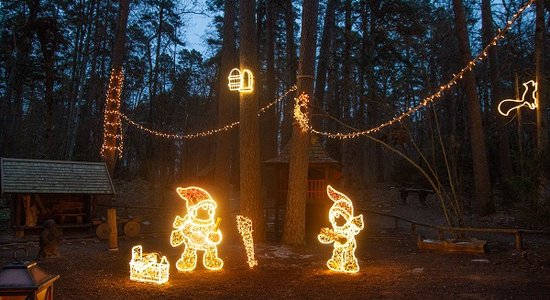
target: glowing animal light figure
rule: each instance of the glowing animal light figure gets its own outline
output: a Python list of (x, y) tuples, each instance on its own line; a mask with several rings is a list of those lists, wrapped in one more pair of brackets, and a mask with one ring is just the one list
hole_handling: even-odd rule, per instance
[(151, 282), (160, 284), (168, 282), (169, 277), (169, 272), (170, 266), (165, 255), (161, 257), (159, 253), (142, 253), (142, 245), (137, 245), (132, 248), (132, 258), (129, 264), (130, 266), (130, 279), (135, 281), (146, 282)]
[[(503, 116), (507, 116), (513, 111), (524, 106), (526, 106), (532, 110), (537, 109), (537, 95), (536, 95), (538, 88), (537, 83), (533, 80), (523, 83), (524, 91), (522, 95), (521, 100), (517, 99), (507, 99), (503, 100), (499, 103), (498, 108), (499, 113), (503, 115)], [(532, 102), (526, 101), (526, 97), (529, 90), (533, 90), (532, 91), (531, 97), (533, 101)]]
[(327, 193), (330, 199), (334, 202), (329, 211), (329, 220), (332, 225), (332, 229), (328, 228), (322, 228), (318, 238), (321, 243), (326, 244), (334, 243), (334, 246), (332, 258), (327, 261), (327, 265), (329, 269), (338, 272), (355, 273), (359, 271), (359, 266), (355, 255), (356, 243), (355, 236), (364, 228), (363, 215), (353, 216), (353, 205), (350, 199), (345, 195), (337, 191), (329, 185), (327, 187)]
[(220, 270), (223, 266), (223, 260), (218, 257), (217, 245), (222, 241), (222, 234), (218, 228), (222, 218), (215, 219), (215, 211), (217, 204), (212, 198), (208, 192), (201, 188), (197, 187), (188, 187), (186, 188), (177, 188), (178, 195), (186, 201), (187, 213), (183, 218), (176, 216), (173, 226), (176, 229), (171, 232), (170, 243), (174, 247), (185, 244), (185, 249), (180, 258), (176, 263), (176, 268), (180, 271), (191, 271), (195, 269), (197, 260), (197, 251), (204, 251), (203, 260), (203, 264), (207, 269), (214, 270)]
[(252, 226), (252, 222), (250, 219), (240, 215), (237, 215), (236, 218), (237, 226), (238, 230), (242, 237), (243, 242), (247, 255), (247, 261), (250, 269), (259, 264), (255, 258), (254, 246), (252, 234), (253, 230)]
[(229, 81), (228, 86), (231, 91), (238, 91), (241, 93), (249, 93), (253, 92), (254, 79), (253, 74), (250, 70), (246, 69), (242, 70), (235, 68), (230, 71), (228, 78)]

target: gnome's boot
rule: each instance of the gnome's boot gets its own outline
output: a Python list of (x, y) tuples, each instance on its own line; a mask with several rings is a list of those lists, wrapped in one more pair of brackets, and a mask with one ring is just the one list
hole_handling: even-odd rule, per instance
[(217, 252), (217, 247), (215, 246), (211, 246), (206, 249), (203, 259), (204, 266), (209, 269), (214, 270), (218, 270), (222, 268), (223, 266), (223, 260), (218, 257)]
[(345, 253), (345, 261), (343, 267), (344, 268), (343, 270), (347, 272), (351, 272), (354, 273), (359, 271), (359, 267), (358, 262), (354, 255), (353, 251), (347, 251), (347, 253)]
[(331, 258), (327, 261), (327, 265), (331, 270), (338, 271), (342, 269), (343, 261), (342, 259), (343, 249), (339, 247), (335, 247), (333, 250), (333, 254)]
[(186, 247), (180, 258), (176, 263), (176, 268), (180, 271), (191, 271), (195, 269), (196, 265), (197, 257), (196, 250), (192, 248)]

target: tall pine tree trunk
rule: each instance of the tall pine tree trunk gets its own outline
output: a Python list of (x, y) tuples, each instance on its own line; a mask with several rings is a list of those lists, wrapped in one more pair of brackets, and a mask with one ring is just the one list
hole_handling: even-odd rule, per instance
[[(227, 84), (227, 77), (230, 71), (236, 62), (235, 58), (236, 50), (234, 44), (236, 12), (235, 0), (224, 0), (223, 42), (221, 52), (221, 62), (219, 78), (218, 103), (218, 123), (219, 127), (224, 126), (233, 121), (234, 114), (238, 101), (239, 101), (236, 93), (229, 91)], [(231, 169), (232, 137), (231, 132), (226, 132), (217, 135), (217, 140), (215, 156), (215, 182), (216, 190), (214, 191), (222, 218), (229, 221), (230, 199)]]
[(56, 154), (54, 140), (54, 127), (55, 129), (54, 116), (55, 100), (53, 96), (55, 79), (55, 53), (57, 48), (58, 30), (57, 20), (53, 18), (45, 17), (37, 20), (37, 32), (40, 43), (41, 52), (42, 52), (44, 63), (45, 83), (44, 81), (45, 91), (46, 116), (45, 129), (45, 147), (41, 154), (42, 158), (57, 159)]
[[(365, 61), (367, 88), (367, 124), (369, 128), (377, 125), (379, 117), (380, 104), (378, 97), (378, 88), (376, 80), (375, 55), (375, 31), (377, 20), (378, 1), (371, 0), (369, 3), (370, 12), (369, 17), (364, 19), (363, 22), (368, 22), (368, 25), (363, 25), (364, 28), (368, 28), (368, 32), (364, 32), (365, 38), (364, 47), (366, 56)], [(379, 144), (369, 140), (365, 144), (363, 164), (364, 173), (368, 183), (378, 182), (382, 180), (382, 152)]]
[[(117, 98), (117, 87), (121, 84), (122, 76), (122, 66), (125, 54), (126, 32), (129, 10), (129, 4), (130, 0), (120, 0), (119, 7), (119, 18), (117, 24), (117, 32), (112, 54), (112, 70), (111, 75), (113, 79), (109, 82), (108, 93), (107, 97)], [(104, 144), (108, 147), (104, 149), (103, 158), (106, 163), (112, 177), (116, 161), (116, 144), (117, 140), (116, 135), (119, 130), (118, 125), (109, 125), (115, 122), (118, 115), (112, 114), (105, 119), (104, 128), (106, 134), (104, 138)], [(105, 102), (106, 110), (117, 110), (116, 101)], [(113, 76), (113, 74), (117, 74), (117, 76)]]
[[(256, 84), (252, 93), (240, 93), (240, 144), (240, 203), (241, 213), (251, 219), (254, 225), (254, 240), (262, 242), (265, 238), (265, 228), (263, 206), (260, 190), (261, 188), (260, 157), (259, 124), (257, 115), (258, 107), (258, 94), (260, 87)], [(240, 14), (240, 20), (239, 24), (240, 32), (240, 66), (241, 70), (248, 69), (255, 75), (259, 74), (257, 65), (256, 30), (255, 14), (256, 0), (241, 0), (239, 4)]]
[[(292, 0), (284, 0), (285, 16), (286, 57), (287, 76), (288, 86), (293, 86), (296, 82), (296, 51), (294, 31), (294, 13)], [(290, 128), (285, 126), (286, 127), (282, 127), (282, 143), (286, 144), (290, 138), (292, 133)], [(284, 112), (292, 111), (293, 101), (285, 101), (282, 110)], [(286, 119), (293, 117), (289, 115), (285, 115), (284, 121), (289, 123), (293, 122)], [(286, 99), (293, 99), (294, 93), (289, 93)]]
[[(480, 215), (486, 215), (494, 210), (491, 191), (491, 186), (485, 141), (485, 135), (483, 130), (480, 105), (476, 89), (476, 79), (473, 70), (464, 74), (463, 83), (463, 88), (466, 94), (467, 102), (467, 110), (469, 117), (469, 130), (472, 153), (475, 190), (475, 200), (477, 204), (477, 210)], [(455, 14), (455, 23), (460, 54), (460, 60), (464, 66), (468, 64), (472, 57), (469, 43), (465, 12), (464, 6), (461, 0), (453, 0), (453, 6)]]
[[(274, 0), (266, 0), (266, 68), (265, 79), (266, 87), (264, 105), (272, 101), (276, 98), (276, 93), (277, 83), (275, 73), (275, 18), (276, 14), (275, 10), (277, 5)], [(276, 110), (271, 110), (266, 113), (264, 124), (262, 139), (263, 150), (262, 157), (268, 159), (277, 155), (277, 125)]]
[[(544, 0), (537, 0), (536, 5), (536, 22), (535, 45), (535, 67), (537, 87), (538, 89), (536, 98), (537, 98), (536, 120), (537, 134), (537, 155), (543, 154), (543, 151), (548, 149), (548, 115), (546, 93), (546, 88), (544, 74), (545, 36), (545, 24), (544, 20), (545, 14), (544, 6), (545, 2)], [(546, 177), (545, 170), (541, 170), (538, 180), (537, 203), (536, 203), (539, 208), (543, 208), (544, 204), (549, 192), (548, 189), (550, 179)]]
[[(306, 197), (308, 185), (308, 157), (309, 133), (303, 130), (296, 122), (293, 126), (289, 168), (288, 193), (285, 218), (283, 238), (283, 243), (290, 245), (303, 245), (305, 241), (306, 201)], [(318, 0), (303, 0), (302, 26), (299, 65), (297, 80), (297, 95), (304, 93), (311, 96), (313, 93), (317, 27)]]
[[(353, 71), (351, 54), (352, 44), (352, 0), (346, 0), (344, 5), (345, 13), (345, 24), (344, 39), (343, 62), (342, 87), (342, 92), (340, 93), (343, 105), (340, 107), (343, 109), (342, 116), (346, 123), (355, 123), (355, 120), (352, 121), (352, 108), (354, 105), (354, 99), (352, 91), (352, 75)], [(342, 160), (344, 179), (344, 185), (347, 187), (357, 188), (361, 186), (361, 181), (359, 177), (360, 172), (361, 158), (357, 155), (358, 141), (355, 139), (342, 140)]]
[(4, 155), (13, 155), (18, 154), (20, 140), (18, 138), (21, 128), (21, 122), (23, 114), (23, 95), (25, 79), (30, 69), (30, 65), (29, 60), (32, 49), (34, 30), (33, 26), (40, 10), (40, 1), (35, 0), (31, 1), (25, 1), (27, 5), (28, 16), (25, 21), (25, 25), (18, 32), (17, 39), (13, 41), (16, 52), (12, 65), (10, 66), (7, 81), (7, 87), (5, 93), (5, 98), (0, 103), (0, 121), (2, 121), (2, 125), (0, 132), (0, 146)]
[[(506, 122), (505, 117), (498, 113), (498, 103), (502, 98), (503, 100), (500, 82), (499, 61), (498, 63), (497, 47), (495, 46), (490, 48), (488, 53), (489, 69), (489, 73), (492, 91), (492, 103), (493, 113), (496, 117), (498, 152), (500, 174), (501, 180), (509, 180), (513, 175), (513, 171), (510, 150), (509, 140), (506, 128)], [(490, 0), (482, 0), (482, 15), (483, 41), (485, 45), (491, 42), (494, 35), (493, 20)]]
[(327, 72), (332, 46), (332, 39), (336, 4), (336, 0), (328, 0), (324, 22), (319, 54), (317, 70), (317, 76), (315, 86), (315, 97), (317, 104), (325, 110), (327, 109), (327, 105), (325, 97), (325, 93), (327, 78)]

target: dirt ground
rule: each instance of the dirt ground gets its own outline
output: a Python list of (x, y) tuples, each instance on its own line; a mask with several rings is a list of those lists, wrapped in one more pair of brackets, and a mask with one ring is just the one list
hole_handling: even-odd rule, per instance
[[(515, 251), (513, 236), (478, 235), (473, 237), (487, 239), (489, 252), (482, 255), (448, 253), (419, 250), (407, 224), (396, 230), (392, 219), (365, 213), (366, 229), (358, 235), (357, 255), (361, 270), (356, 274), (337, 274), (328, 270), (325, 264), (331, 253), (333, 247), (312, 241), (306, 247), (295, 249), (285, 247), (274, 241), (258, 245), (256, 249), (259, 265), (250, 271), (246, 262), (245, 250), (235, 232), (225, 233), (219, 252), (226, 265), (221, 271), (209, 271), (199, 264), (195, 271), (188, 273), (178, 273), (174, 265), (183, 249), (170, 247), (168, 235), (148, 233), (132, 239), (119, 238), (119, 252), (108, 252), (107, 242), (92, 238), (66, 239), (61, 243), (61, 257), (39, 260), (39, 266), (50, 273), (61, 275), (54, 288), (55, 299), (212, 299), (225, 298), (266, 299), (366, 299), (550, 299), (550, 237), (525, 236), (526, 251)], [(397, 192), (385, 189), (362, 197), (368, 201), (356, 201), (356, 207), (398, 215), (409, 219), (436, 225), (444, 224), (436, 201), (429, 197), (426, 205), (421, 205), (413, 195), (405, 205), (400, 200)], [(129, 281), (129, 263), (131, 256), (131, 246), (142, 244), (145, 252), (160, 251), (171, 263), (169, 283), (161, 285)], [(471, 225), (491, 225), (495, 227), (513, 227), (517, 218), (506, 213), (497, 213), (487, 220), (468, 215)], [(0, 265), (10, 262), (14, 248), (22, 246), (29, 250), (29, 257), (35, 257), (38, 251), (36, 240), (18, 245), (0, 244)], [(168, 230), (173, 216), (146, 217), (153, 225), (144, 226), (144, 231)], [(418, 228), (419, 233), (435, 239), (436, 233)]]
[[(61, 257), (39, 260), (39, 266), (51, 273), (61, 275), (54, 288), (55, 299), (153, 299), (266, 298), (333, 299), (339, 297), (343, 299), (360, 298), (417, 299), (550, 299), (550, 245), (543, 243), (531, 243), (528, 250), (520, 252), (514, 250), (510, 243), (492, 243), (491, 251), (484, 255), (454, 254), (418, 250), (413, 237), (405, 231), (396, 231), (385, 227), (385, 221), (371, 217), (367, 223), (368, 229), (359, 234), (357, 254), (361, 269), (357, 275), (337, 274), (327, 270), (325, 263), (331, 253), (331, 246), (314, 243), (300, 249), (293, 249), (273, 244), (257, 245), (258, 266), (251, 270), (247, 267), (244, 247), (234, 238), (226, 237), (219, 254), (226, 263), (222, 271), (210, 271), (199, 265), (195, 271), (190, 273), (178, 273), (174, 266), (182, 248), (172, 248), (169, 244), (167, 235), (147, 235), (137, 238), (119, 241), (119, 252), (107, 251), (107, 243), (96, 239), (66, 240), (61, 245)], [(130, 248), (137, 244), (142, 244), (145, 252), (158, 251), (167, 256), (172, 267), (169, 283), (162, 285), (135, 282), (129, 280)], [(11, 261), (13, 247), (1, 247), (1, 264)], [(27, 247), (32, 258), (38, 251), (36, 243), (28, 243)]]

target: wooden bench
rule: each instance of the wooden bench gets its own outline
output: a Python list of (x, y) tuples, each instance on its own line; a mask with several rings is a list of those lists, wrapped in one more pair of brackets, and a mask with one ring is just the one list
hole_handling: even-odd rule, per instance
[(434, 190), (427, 189), (409, 188), (400, 188), (399, 190), (401, 199), (404, 205), (406, 203), (409, 193), (416, 193), (418, 194), (418, 198), (421, 204), (425, 206), (425, 201), (427, 196), (430, 194), (435, 194)]
[(63, 214), (57, 214), (55, 215), (59, 217), (60, 223), (61, 225), (65, 224), (65, 221), (67, 217), (70, 217), (75, 219), (75, 223), (78, 224), (82, 224), (83, 222), (83, 216), (87, 215), (84, 213), (65, 213)]
[(83, 224), (83, 217), (87, 214), (83, 212), (84, 206), (84, 202), (65, 201), (63, 202), (59, 202), (58, 204), (54, 205), (53, 210), (61, 225), (65, 224), (67, 217), (73, 218), (76, 224)]

